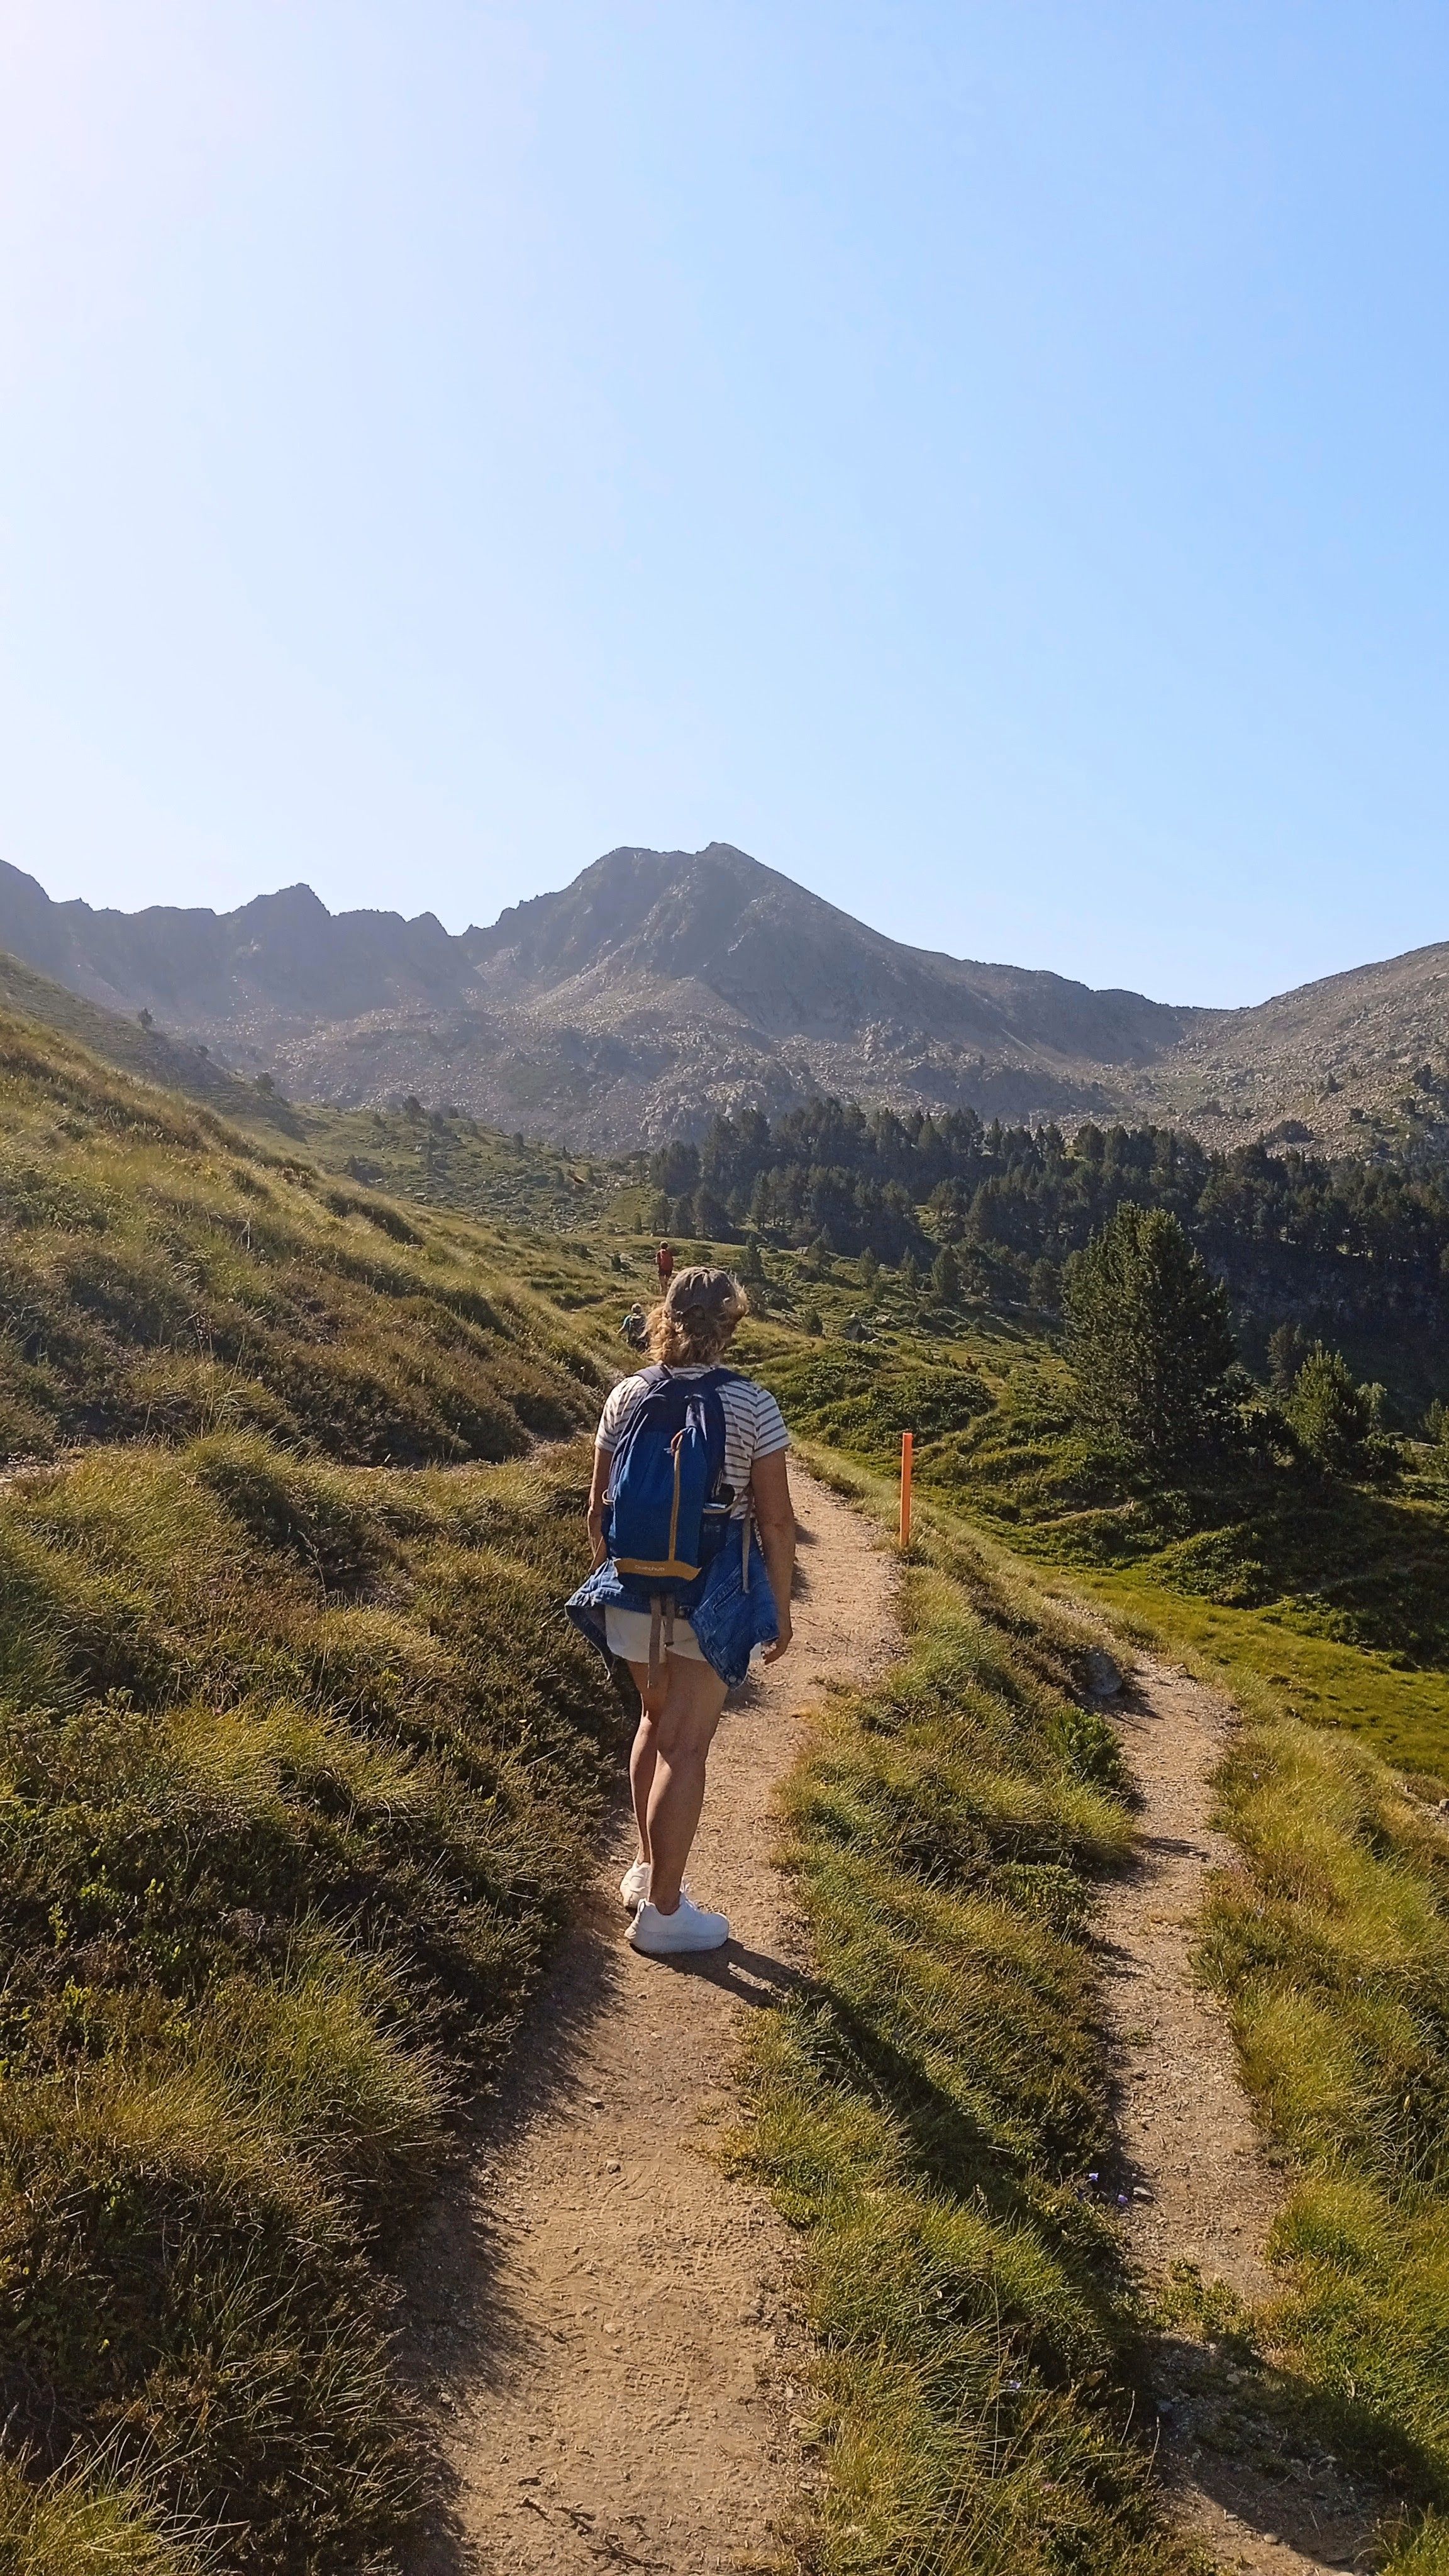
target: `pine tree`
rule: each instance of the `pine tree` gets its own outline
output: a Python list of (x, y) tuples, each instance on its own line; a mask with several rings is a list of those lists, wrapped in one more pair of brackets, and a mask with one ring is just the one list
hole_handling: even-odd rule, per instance
[(1175, 1215), (1124, 1204), (1068, 1269), (1065, 1296), (1068, 1356), (1076, 1378), (1078, 1415), (1085, 1425), (1111, 1446), (1144, 1463), (1169, 1465), (1217, 1429), (1227, 1409), (1226, 1376), (1235, 1356), (1226, 1292), (1193, 1249)]
[(1290, 1418), (1304, 1448), (1329, 1473), (1352, 1477), (1367, 1472), (1381, 1389), (1357, 1385), (1341, 1353), (1315, 1342), (1297, 1372), (1289, 1406)]
[(1044, 1256), (1033, 1264), (1030, 1275), (1029, 1292), (1032, 1307), (1039, 1312), (1049, 1314), (1057, 1312), (1061, 1304), (1062, 1288), (1062, 1276), (1057, 1264)]
[(1269, 1337), (1268, 1350), (1272, 1388), (1282, 1396), (1290, 1393), (1308, 1352), (1307, 1338), (1301, 1326), (1289, 1320), (1277, 1328)]
[(932, 1286), (939, 1301), (948, 1306), (955, 1305), (959, 1297), (961, 1284), (960, 1266), (956, 1253), (949, 1245), (943, 1245), (933, 1261), (931, 1273)]

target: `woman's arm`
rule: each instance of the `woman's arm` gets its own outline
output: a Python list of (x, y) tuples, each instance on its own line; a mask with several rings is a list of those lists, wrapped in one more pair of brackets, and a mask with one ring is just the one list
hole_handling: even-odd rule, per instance
[(792, 1642), (791, 1601), (795, 1555), (796, 1523), (789, 1489), (786, 1452), (782, 1450), (754, 1461), (750, 1480), (753, 1511), (778, 1612), (778, 1641), (764, 1649), (762, 1661), (773, 1662), (785, 1654)]
[(612, 1463), (612, 1451), (595, 1445), (593, 1473), (588, 1505), (587, 1525), (593, 1551), (592, 1568), (597, 1569), (605, 1560), (606, 1552), (603, 1535), (603, 1509)]

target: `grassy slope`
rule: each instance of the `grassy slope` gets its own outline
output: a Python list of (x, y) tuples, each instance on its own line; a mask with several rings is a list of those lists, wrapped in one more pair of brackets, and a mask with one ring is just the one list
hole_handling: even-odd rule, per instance
[(0, 1010), (13, 1022), (26, 1022), (42, 1047), (57, 1037), (110, 1067), (215, 1110), (263, 1146), (300, 1146), (309, 1164), (395, 1196), (537, 1231), (555, 1232), (621, 1215), (631, 1226), (649, 1196), (630, 1165), (604, 1164), (493, 1131), (464, 1116), (409, 1114), (400, 1109), (341, 1109), (289, 1101), (229, 1071), (203, 1049), (78, 996), (0, 950)]
[(1188, 1493), (1128, 1496), (1102, 1488), (1069, 1430), (1064, 1373), (1053, 1353), (1039, 1344), (993, 1375), (996, 1409), (924, 1462), (927, 1480), (1017, 1547), (1065, 1566), (1101, 1600), (1148, 1619), (1159, 1635), (1257, 1675), (1305, 1717), (1361, 1731), (1387, 1759), (1433, 1772), (1449, 1766), (1449, 1515), (1442, 1472), (1431, 1451), (1417, 1450), (1418, 1469), (1389, 1492), (1339, 1486), (1308, 1469), (1247, 1468), (1217, 1479), (1203, 1475)]
[[(752, 1328), (756, 1355), (802, 1429), (885, 1468), (898, 1455), (901, 1430), (913, 1429), (921, 1487), (1018, 1552), (1069, 1571), (1075, 1587), (1176, 1645), (1257, 1675), (1306, 1717), (1360, 1731), (1392, 1762), (1449, 1773), (1449, 1487), (1441, 1460), (1422, 1446), (1403, 1485), (1385, 1493), (1333, 1486), (1311, 1473), (1266, 1468), (1175, 1495), (1126, 1495), (1104, 1482), (1071, 1432), (1065, 1373), (1040, 1319), (969, 1309), (952, 1315), (889, 1293), (869, 1310), (882, 1318), (873, 1342), (857, 1347), (837, 1335), (863, 1301), (851, 1263), (835, 1262), (831, 1279), (769, 1291), (781, 1323)], [(807, 1297), (831, 1330), (807, 1339), (792, 1328)]]
[(1261, 2342), (1295, 2373), (1316, 2404), (1336, 2415), (1336, 2446), (1376, 2460), (1411, 2499), (1434, 2504), (1423, 2563), (1449, 2567), (1449, 1833), (1363, 1744), (1302, 1725), (1263, 1702), (1236, 1741), (1221, 1782), (1223, 1819), (1243, 1854), (1242, 1869), (1220, 1880), (1207, 1913), (1200, 1963), (1232, 2013), (1247, 2082), (1299, 2181), (1273, 2233), (1283, 2290), (1261, 2327)]
[[(253, 1113), (263, 1106), (253, 1086), (232, 1076), (202, 1049), (74, 994), (7, 952), (0, 949), (0, 1008), (11, 1020), (24, 1019), (48, 1035), (81, 1047), (99, 1062), (153, 1085), (182, 1092), (225, 1114)], [(293, 1119), (282, 1103), (272, 1113), (279, 1130), (292, 1128)]]
[(538, 1234), (623, 1221), (631, 1225), (649, 1196), (627, 1166), (602, 1163), (492, 1130), (465, 1116), (410, 1116), (398, 1109), (340, 1109), (286, 1105), (309, 1156), (325, 1169), (434, 1208), (452, 1208), (489, 1222), (502, 1221)]
[[(1411, 2508), (1392, 2562), (1423, 2576), (1449, 2567), (1449, 2157), (1449, 1831), (1434, 1807), (1448, 1769), (1443, 1503), (1428, 1460), (1401, 1495), (1337, 1493), (1314, 1484), (1216, 1498), (1236, 1508), (1213, 1527), (1210, 1492), (1191, 1499), (1210, 1536), (1194, 1564), (1181, 1501), (1081, 1501), (1054, 1356), (1021, 1322), (973, 1318), (946, 1337), (890, 1334), (869, 1351), (754, 1326), (754, 1360), (800, 1421), (867, 1462), (885, 1462), (908, 1423), (921, 1428), (928, 1531), (992, 1528), (1037, 1561), (1017, 1568), (1035, 1603), (1029, 1622), (1052, 1621), (1067, 1587), (1095, 1598), (1132, 1636), (1185, 1653), (1199, 1670), (1235, 1690), (1249, 1717), (1222, 1779), (1222, 1811), (1243, 1861), (1214, 1891), (1200, 1961), (1233, 2016), (1248, 2086), (1298, 2182), (1273, 2239), (1282, 2294), (1233, 2348), (1293, 2449), (1327, 2447), (1374, 2468)], [(1192, 1582), (1236, 1589), (1250, 1560), (1297, 1580), (1258, 1608), (1205, 1599)], [(1127, 1564), (1102, 1563), (1104, 1521)], [(975, 2062), (991, 2060), (993, 2038), (975, 2033)], [(1242, 2405), (1224, 2409), (1229, 2442)], [(840, 2566), (875, 2565), (842, 2551)]]
[(13, 1467), (0, 1489), (0, 1904), (7, 1975), (0, 2011), (0, 2367), (9, 2443), (0, 2491), (0, 2561), (45, 2576), (185, 2566), (208, 2530), (223, 2570), (337, 2572), (392, 2565), (416, 2484), (413, 2456), (384, 2368), (386, 2246), (436, 2168), (452, 2103), (497, 2060), (562, 1913), (620, 1728), (597, 1667), (556, 1615), (578, 1563), (580, 1461), (568, 1448), (519, 1464), (534, 1432), (565, 1436), (593, 1413), (598, 1374), (553, 1311), (500, 1275), (493, 1243), (458, 1220), (409, 1219), (16, 1022), (0, 1020), (0, 1403)]
[(593, 1374), (545, 1310), (514, 1292), (488, 1239), (459, 1225), (429, 1229), (365, 1190), (326, 1183), (308, 1163), (260, 1146), (205, 1111), (103, 1074), (87, 1057), (0, 1019), (0, 1456), (47, 1455), (66, 1440), (248, 1427), (358, 1463), (420, 1463), (519, 1454), (533, 1433), (562, 1436), (585, 1420)]

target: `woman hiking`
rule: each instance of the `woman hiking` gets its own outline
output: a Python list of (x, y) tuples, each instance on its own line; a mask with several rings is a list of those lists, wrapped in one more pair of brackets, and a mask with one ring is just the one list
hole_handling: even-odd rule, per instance
[(790, 1646), (795, 1524), (785, 1460), (790, 1438), (769, 1390), (719, 1364), (749, 1301), (732, 1274), (719, 1268), (690, 1268), (675, 1274), (647, 1321), (654, 1366), (617, 1384), (606, 1401), (598, 1430), (588, 1516), (596, 1569), (568, 1606), (577, 1624), (605, 1651), (628, 1662), (642, 1705), (629, 1768), (640, 1850), (619, 1888), (633, 1918), (627, 1938), (641, 1951), (659, 1956), (718, 1948), (729, 1938), (728, 1918), (697, 1906), (682, 1876), (703, 1808), (708, 1754), (729, 1687), (743, 1680), (756, 1644), (772, 1663)]

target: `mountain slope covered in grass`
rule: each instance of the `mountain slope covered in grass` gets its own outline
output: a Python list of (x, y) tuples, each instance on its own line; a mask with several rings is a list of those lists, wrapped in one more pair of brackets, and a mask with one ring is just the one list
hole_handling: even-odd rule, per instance
[(206, 1047), (173, 1040), (158, 1029), (78, 995), (0, 950), (0, 1006), (16, 1039), (27, 1025), (45, 1055), (56, 1037), (112, 1067), (221, 1114), (257, 1145), (383, 1192), (534, 1230), (559, 1231), (636, 1201), (625, 1194), (642, 1190), (637, 1160), (604, 1164), (482, 1125), (453, 1106), (427, 1110), (412, 1096), (393, 1107), (342, 1109), (285, 1099), (266, 1076), (248, 1081), (230, 1072)]
[(561, 1436), (581, 1424), (589, 1407), (539, 1309), (525, 1316), (506, 1284), (481, 1267), (485, 1246), (431, 1231), (368, 1190), (329, 1183), (307, 1163), (264, 1148), (202, 1110), (105, 1074), (93, 1061), (22, 1024), (0, 1021), (0, 1454), (45, 1453), (62, 1439), (181, 1434), (226, 1424), (250, 1426), (353, 1463), (420, 1463), (519, 1454), (533, 1435)]
[(568, 1903), (622, 1724), (597, 1664), (558, 1616), (580, 1566), (582, 1460), (568, 1439), (594, 1412), (600, 1373), (545, 1304), (504, 1277), (486, 1235), (347, 1187), (17, 1021), (0, 1019), (0, 1431), (10, 1463), (0, 1484), (0, 2062), (0, 2562), (43, 2576), (214, 2568), (236, 2576), (346, 2576), (395, 2568), (418, 2491), (417, 2457), (386, 2364), (389, 2252), (445, 2153), (450, 2117), (504, 2050)]

